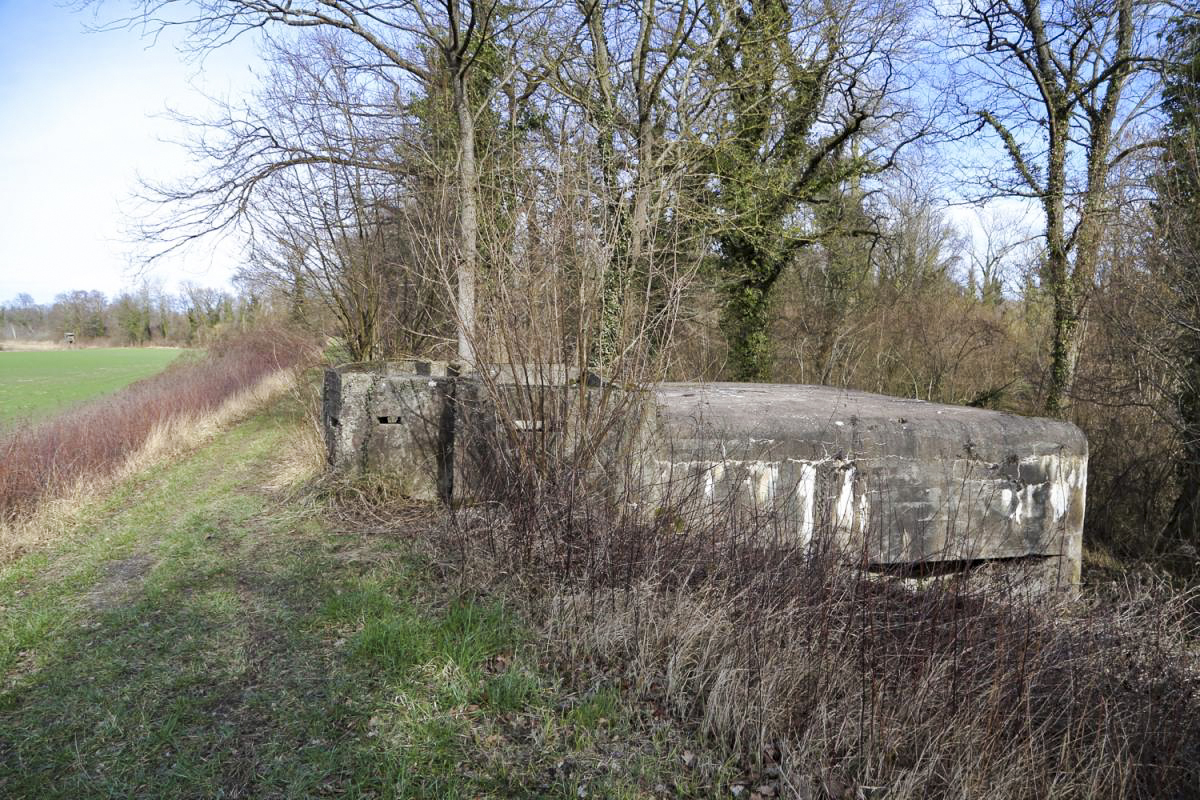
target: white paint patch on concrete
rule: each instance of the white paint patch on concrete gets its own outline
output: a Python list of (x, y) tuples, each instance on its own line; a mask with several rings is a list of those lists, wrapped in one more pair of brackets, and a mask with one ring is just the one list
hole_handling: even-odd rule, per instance
[[(1025, 481), (1035, 478), (1047, 478), (1036, 483), (1028, 483), (1021, 492), (1018, 502), (1018, 507), (1010, 517), (1023, 522), (1028, 520), (1039, 506), (1044, 509), (1044, 517), (1056, 523), (1067, 515), (1074, 497), (1086, 489), (1086, 459), (1074, 457), (1062, 457), (1055, 454), (1021, 457), (1018, 467), (1018, 478)], [(1034, 493), (1044, 489), (1043, 499), (1039, 503)]]
[[(1087, 461), (1084, 457), (1078, 461), (1076, 496), (1078, 500), (1080, 509), (1086, 509), (1087, 471)], [(1076, 564), (1080, 564), (1082, 557), (1082, 535), (1071, 536), (1069, 534), (1066, 538), (1066, 548), (1067, 556)], [(1082, 528), (1082, 518), (1076, 521)]]
[(1059, 479), (1050, 482), (1049, 500), (1053, 515), (1056, 522), (1064, 517), (1066, 513), (1068, 500), (1068, 485), (1066, 481)]
[(835, 506), (835, 527), (848, 529), (852, 527), (854, 514), (853, 501), (853, 488), (855, 473), (855, 467), (847, 467), (843, 473), (842, 483)]
[(808, 545), (812, 540), (814, 532), (814, 510), (816, 499), (816, 482), (817, 470), (815, 464), (801, 463), (799, 469), (799, 478), (796, 488), (796, 493), (799, 516), (799, 537), (802, 545)]
[(1024, 515), (1028, 513), (1034, 492), (1037, 487), (1026, 487), (1018, 492), (1006, 487), (1001, 490), (1001, 509), (1007, 519), (1018, 524), (1023, 523)]
[(1025, 486), (1020, 495), (1018, 503), (1018, 511), (1016, 519), (1023, 524), (1029, 518), (1036, 504), (1035, 497), (1035, 491), (1045, 484), (1033, 484)]
[(704, 476), (705, 483), (704, 492), (706, 500), (711, 501), (715, 498), (716, 485), (724, 478), (725, 472), (725, 466), (724, 462), (711, 462), (704, 470)]
[(768, 508), (773, 499), (779, 471), (778, 465), (770, 462), (750, 462), (747, 466), (747, 475), (745, 482), (751, 501), (758, 508)]
[(760, 509), (767, 509), (775, 498), (775, 487), (779, 482), (779, 464), (767, 462), (758, 462), (750, 466), (750, 473), (754, 478), (754, 499)]
[(1047, 484), (1049, 489), (1047, 499), (1055, 523), (1064, 518), (1070, 509), (1072, 497), (1086, 487), (1086, 460), (1074, 457), (1042, 456), (1039, 464), (1049, 478)]

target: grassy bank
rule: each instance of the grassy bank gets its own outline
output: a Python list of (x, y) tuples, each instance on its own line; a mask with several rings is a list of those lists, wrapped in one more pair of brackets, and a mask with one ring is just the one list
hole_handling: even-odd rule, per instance
[(286, 476), (301, 473), (289, 452), (306, 438), (300, 410), (284, 407), (255, 416), (176, 464), (126, 481), (53, 548), (26, 556), (0, 571), (0, 795), (7, 798), (170, 797), (714, 797), (730, 776), (651, 706), (630, 706), (603, 684), (577, 686), (545, 667), (524, 623), (501, 598), (465, 588), (421, 542), (435, 522), (421, 511), (368, 522), (331, 517), (321, 505), (288, 495)]

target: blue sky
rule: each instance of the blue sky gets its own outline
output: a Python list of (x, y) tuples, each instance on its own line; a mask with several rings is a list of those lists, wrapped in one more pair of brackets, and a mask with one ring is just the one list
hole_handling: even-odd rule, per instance
[[(73, 289), (96, 289), (112, 295), (138, 277), (130, 267), (139, 263), (140, 249), (128, 239), (127, 228), (139, 175), (154, 179), (183, 178), (192, 167), (178, 146), (163, 140), (181, 138), (179, 126), (161, 116), (168, 107), (198, 114), (206, 106), (200, 91), (223, 96), (253, 84), (249, 46), (211, 55), (202, 66), (185, 62), (167, 40), (151, 46), (131, 31), (88, 33), (91, 13), (73, 13), (50, 0), (0, 0), (0, 28), (5, 34), (0, 51), (0, 303), (25, 291), (41, 302), (51, 301), (56, 293)], [(183, 280), (214, 286), (227, 282), (237, 252), (230, 246), (196, 249), (158, 265), (153, 272), (169, 288)]]

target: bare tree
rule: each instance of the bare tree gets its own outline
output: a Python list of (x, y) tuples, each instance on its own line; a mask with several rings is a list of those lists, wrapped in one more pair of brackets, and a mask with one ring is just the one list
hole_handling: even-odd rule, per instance
[(977, 211), (975, 217), (981, 239), (968, 252), (969, 259), (967, 281), (969, 290), (973, 295), (977, 292), (983, 302), (993, 305), (1000, 303), (1003, 297), (1005, 282), (1011, 279), (1014, 269), (1014, 262), (1019, 261), (1033, 241), (1033, 237), (1024, 232), (1022, 217), (987, 208)]
[(595, 226), (607, 243), (600, 269), (599, 319), (589, 358), (596, 369), (608, 369), (620, 355), (626, 343), (655, 318), (663, 297), (652, 288), (666, 265), (676, 263), (688, 246), (681, 247), (678, 215), (687, 202), (680, 189), (701, 170), (698, 143), (704, 133), (712, 130), (713, 87), (700, 81), (697, 68), (715, 44), (705, 33), (706, 4), (697, 0), (577, 0), (567, 25), (579, 52), (560, 54), (551, 65), (552, 85), (582, 115), (594, 161)]
[(1087, 299), (1095, 275), (1103, 225), (1113, 210), (1108, 200), (1109, 178), (1113, 168), (1147, 142), (1129, 139), (1138, 120), (1152, 107), (1155, 89), (1152, 69), (1156, 61), (1163, 3), (1150, 0), (1088, 0), (1078, 3), (1044, 3), (1039, 0), (965, 0), (955, 17), (962, 30), (959, 46), (971, 59), (970, 88), (963, 96), (964, 109), (976, 122), (978, 131), (989, 131), (1003, 153), (999, 170), (989, 154), (989, 166), (977, 171), (985, 194), (1027, 198), (1040, 204), (1044, 225), (1042, 284), (1052, 297), (1054, 310), (1049, 381), (1045, 396), (1045, 412), (1058, 416), (1066, 415), (1082, 339)]
[[(251, 224), (254, 240), (253, 257), (245, 272), (285, 286), (295, 295), (301, 288), (329, 310), (353, 361), (369, 360), (383, 356), (385, 321), (412, 310), (396, 305), (413, 272), (400, 263), (405, 251), (398, 235), (402, 199), (411, 191), (409, 149), (401, 145), (412, 136), (391, 94), (347, 65), (335, 37), (325, 32), (293, 42), (279, 43), (269, 52), (272, 69), (247, 115), (254, 114), (258, 129), (298, 150), (340, 155), (337, 160), (320, 160), (269, 173), (257, 190), (256, 202), (242, 213)], [(445, 276), (430, 273), (435, 282)]]
[[(326, 30), (339, 36), (346, 67), (386, 83), (401, 97), (415, 80), (425, 85), (435, 84), (439, 70), (450, 82), (455, 123), (458, 223), (455, 268), (457, 286), (458, 356), (467, 363), (475, 362), (475, 298), (479, 257), (478, 172), (475, 135), (476, 116), (492, 97), (473, 97), (469, 81), (481, 55), (493, 48), (520, 49), (513, 32), (538, 26), (521, 24), (548, 6), (523, 7), (494, 0), (450, 0), (437, 6), (414, 0), (399, 2), (358, 2), (338, 0), (304, 3), (280, 0), (137, 0), (138, 13), (114, 22), (108, 27), (139, 27), (153, 37), (176, 26), (185, 30), (189, 46), (202, 53), (248, 34), (285, 27), (299, 31)], [(307, 151), (277, 141), (245, 119), (239, 130), (247, 136), (214, 153), (221, 165), (218, 176), (199, 187), (165, 192), (162, 199), (193, 206), (193, 213), (155, 232), (187, 240), (234, 223), (253, 204), (255, 192), (269, 174), (315, 164), (379, 168), (377, 160), (359, 161), (343, 152)], [(514, 72), (521, 59), (514, 56), (504, 61)], [(509, 76), (502, 76), (491, 91), (496, 92)]]

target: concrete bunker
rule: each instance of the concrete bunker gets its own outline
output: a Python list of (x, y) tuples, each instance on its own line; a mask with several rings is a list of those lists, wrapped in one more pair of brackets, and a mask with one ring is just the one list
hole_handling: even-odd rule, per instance
[(665, 383), (637, 393), (622, 392), (569, 368), (492, 367), (485, 375), (456, 376), (444, 363), (411, 361), (327, 370), (325, 379), (324, 415), (329, 464), (339, 470), (391, 474), (413, 498), (451, 502), (479, 499), (514, 461), (495, 432), (497, 425), (547, 444), (572, 437), (581, 418), (619, 393), (627, 422), (591, 455), (600, 483), (621, 472), (637, 474), (645, 507), (695, 518), (750, 515), (792, 544), (809, 545), (824, 535), (872, 569), (923, 574), (994, 562), (1030, 574), (1041, 583), (1074, 586), (1079, 580), (1087, 469), (1087, 439), (1071, 423), (816, 386), (715, 383)]
[(702, 488), (700, 501), (719, 509), (740, 508), (771, 518), (779, 535), (806, 545), (822, 530), (869, 566), (897, 571), (934, 571), (993, 561), (1010, 561), (1053, 583), (1078, 584), (1087, 472), (1087, 441), (1079, 428), (1064, 422), (816, 386), (717, 384), (662, 384), (654, 390), (657, 427), (653, 459), (665, 485), (684, 477)]
[(450, 498), (452, 458), (453, 393), (456, 385), (444, 366), (425, 362), (400, 362), (383, 365), (354, 365), (325, 371), (322, 410), (328, 464), (340, 471), (352, 473), (376, 473), (397, 480), (402, 491), (415, 499), (430, 501)]

